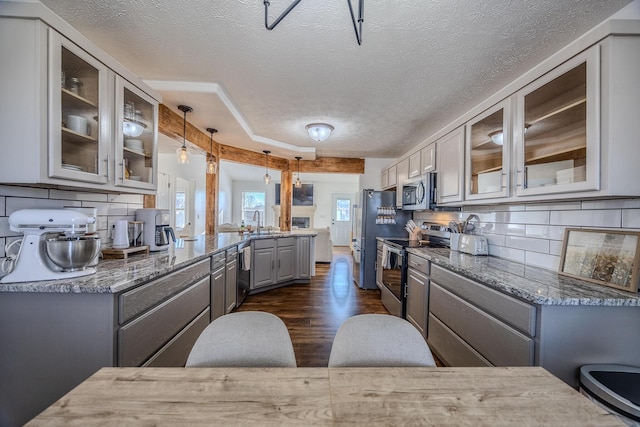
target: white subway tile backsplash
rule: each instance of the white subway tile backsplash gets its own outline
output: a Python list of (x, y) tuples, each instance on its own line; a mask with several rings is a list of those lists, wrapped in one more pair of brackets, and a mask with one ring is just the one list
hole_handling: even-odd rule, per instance
[(0, 217), (0, 236), (6, 237), (9, 236), (18, 236), (21, 234), (10, 230), (9, 222), (8, 221), (8, 217)]
[(107, 201), (114, 203), (131, 203), (143, 205), (143, 195), (127, 194), (109, 194)]
[(4, 258), (5, 256), (5, 238), (0, 238), (0, 258)]
[(538, 238), (543, 239), (550, 239), (550, 233), (549, 226), (543, 225), (526, 225), (525, 232), (526, 237)]
[(549, 243), (549, 253), (552, 255), (561, 256), (562, 254), (563, 243), (562, 241), (550, 240)]
[(1, 196), (0, 197), (0, 216), (2, 216), (6, 215), (5, 212), (5, 197)]
[(524, 262), (528, 265), (536, 266), (552, 270), (557, 271), (560, 259), (560, 257), (558, 256), (527, 251), (525, 256), (525, 260)]
[(553, 225), (579, 226), (600, 227), (621, 227), (622, 219), (622, 215), (620, 210), (590, 210), (588, 211), (554, 211), (550, 212), (550, 223)]
[(530, 212), (501, 212), (496, 215), (496, 220), (497, 222), (513, 224), (549, 224), (549, 211), (532, 211)]
[(493, 245), (498, 246), (505, 246), (506, 236), (501, 234), (484, 234), (484, 235), (487, 239), (489, 246)]
[(527, 205), (526, 210), (529, 211), (545, 211), (568, 210), (578, 210), (582, 208), (580, 201), (571, 201), (569, 202), (563, 202), (535, 204)]
[(73, 191), (52, 189), (49, 193), (49, 198), (56, 199), (75, 200), (83, 202), (83, 206), (92, 206), (88, 203), (93, 202), (108, 202), (108, 195), (104, 193), (79, 192)]
[(622, 228), (640, 228), (640, 209), (622, 209)]
[(128, 216), (128, 209), (127, 204), (121, 203), (107, 203), (97, 202), (93, 203), (93, 207), (97, 208), (97, 214), (100, 216)]
[(23, 197), (44, 198), (48, 198), (49, 191), (47, 189), (39, 188), (28, 187), (10, 186), (0, 185), (0, 195), (10, 197)]
[(495, 256), (503, 258), (517, 262), (524, 263), (525, 257), (525, 251), (517, 249), (504, 247), (500, 246), (493, 246), (489, 245), (489, 255)]
[(549, 240), (543, 239), (538, 239), (522, 237), (514, 236), (506, 236), (505, 246), (511, 248), (519, 249), (543, 253), (549, 253)]
[(52, 199), (29, 198), (17, 197), (10, 197), (6, 199), (6, 214), (9, 215), (14, 212), (21, 209), (46, 209), (50, 208), (55, 209), (59, 209), (65, 206), (81, 206), (80, 202), (75, 201)]
[(640, 199), (620, 199), (616, 200), (611, 200), (589, 201), (583, 201), (581, 209), (584, 210), (614, 209), (627, 209), (640, 208)]
[(128, 215), (133, 216), (135, 216), (137, 210), (143, 208), (143, 205), (141, 204), (131, 204), (131, 203), (127, 205)]

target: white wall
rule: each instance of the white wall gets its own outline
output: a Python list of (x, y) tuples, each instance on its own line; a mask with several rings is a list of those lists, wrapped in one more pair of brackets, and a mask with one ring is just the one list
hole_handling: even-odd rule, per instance
[(237, 224), (241, 224), (242, 208), (242, 192), (266, 192), (265, 205), (265, 218), (262, 225), (267, 226), (278, 226), (275, 222), (274, 213), (272, 207), (275, 202), (275, 185), (273, 181), (268, 185), (261, 181), (233, 181), (232, 186), (232, 198), (231, 202), (232, 206), (232, 221), (227, 221)]
[(233, 209), (232, 205), (233, 183), (226, 168), (219, 167), (218, 170), (218, 224), (233, 223)]
[[(192, 207), (195, 211), (194, 222), (189, 234), (193, 235), (204, 233), (206, 224), (206, 157), (202, 154), (192, 153), (189, 164), (182, 165), (177, 162), (175, 154), (158, 154), (158, 170), (162, 171), (170, 176), (170, 182), (171, 186), (170, 193), (170, 200), (174, 200), (176, 184), (176, 177), (195, 182), (194, 204)], [(171, 225), (174, 225), (173, 204), (171, 205), (172, 215)]]
[(385, 168), (394, 163), (395, 159), (389, 158), (365, 158), (365, 173), (359, 176), (359, 186), (358, 190), (368, 189), (381, 190), (381, 171)]
[(314, 217), (314, 224), (315, 228), (323, 228), (331, 226), (331, 222), (333, 214), (332, 198), (332, 194), (337, 193), (349, 193), (355, 195), (358, 191), (358, 175), (348, 176), (350, 175), (342, 175), (342, 182), (323, 182), (303, 181), (314, 185), (314, 203), (317, 208)]

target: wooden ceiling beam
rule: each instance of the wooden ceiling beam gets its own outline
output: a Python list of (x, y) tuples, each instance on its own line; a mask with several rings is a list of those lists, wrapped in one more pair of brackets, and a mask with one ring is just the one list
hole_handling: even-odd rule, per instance
[[(314, 160), (300, 160), (300, 172), (305, 173), (334, 173), (357, 174), (364, 174), (364, 159), (331, 157), (319, 157)], [(290, 161), (290, 167), (292, 171), (297, 171), (297, 162), (295, 159)]]
[[(159, 111), (158, 132), (175, 139), (181, 143), (183, 138), (184, 116), (177, 113), (172, 110), (164, 104), (159, 104)], [(196, 127), (189, 123), (187, 114), (186, 133), (186, 140), (195, 145), (206, 152), (210, 152), (211, 139), (211, 135), (202, 131)], [(213, 139), (213, 154), (218, 152), (218, 143)]]

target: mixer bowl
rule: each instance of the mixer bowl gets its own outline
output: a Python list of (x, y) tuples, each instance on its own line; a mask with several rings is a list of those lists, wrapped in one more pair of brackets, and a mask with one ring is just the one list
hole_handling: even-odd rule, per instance
[(64, 271), (71, 271), (84, 270), (98, 254), (100, 250), (100, 237), (95, 235), (83, 236), (63, 236), (48, 238), (45, 241), (45, 251), (50, 260)]

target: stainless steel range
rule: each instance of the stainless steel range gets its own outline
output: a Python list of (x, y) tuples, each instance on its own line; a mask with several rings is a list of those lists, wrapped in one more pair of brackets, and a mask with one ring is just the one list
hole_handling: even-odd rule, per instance
[(423, 224), (422, 229), (423, 240), (417, 241), (406, 238), (389, 238), (377, 241), (378, 253), (376, 268), (376, 283), (381, 291), (381, 298), (384, 305), (391, 314), (405, 319), (406, 312), (407, 253), (406, 249), (412, 247), (449, 247), (450, 241), (450, 232), (448, 227), (436, 224)]

